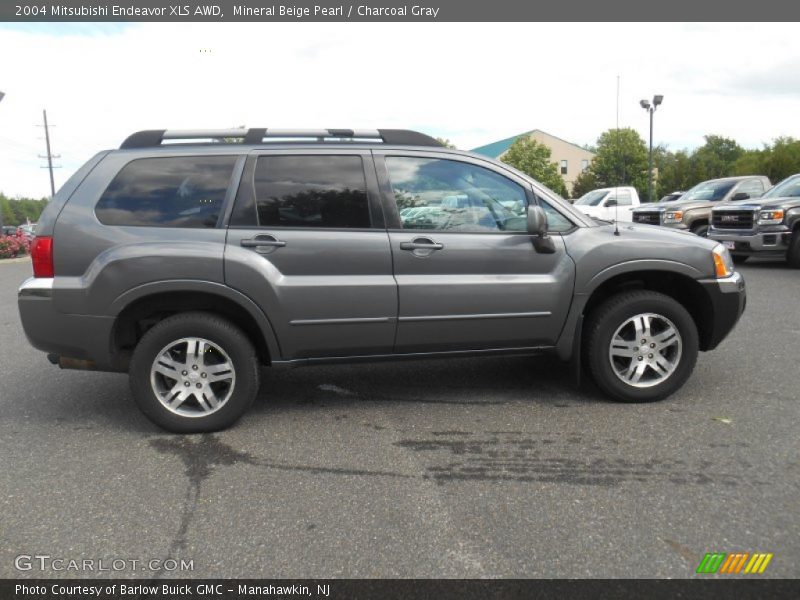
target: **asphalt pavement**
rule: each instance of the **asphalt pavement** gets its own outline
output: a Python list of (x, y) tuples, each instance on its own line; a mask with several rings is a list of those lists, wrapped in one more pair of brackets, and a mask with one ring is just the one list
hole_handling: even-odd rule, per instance
[[(29, 263), (0, 265), (0, 577), (366, 577), (692, 577), (706, 552), (769, 552), (775, 555), (762, 577), (800, 577), (800, 271), (767, 262), (743, 265), (749, 295), (746, 313), (733, 334), (714, 352), (701, 354), (693, 377), (677, 394), (657, 404), (627, 405), (607, 401), (593, 387), (573, 388), (568, 368), (552, 358), (487, 358), (404, 362), (266, 371), (256, 407), (231, 430), (210, 435), (178, 436), (164, 433), (144, 418), (133, 403), (125, 375), (58, 370), (25, 341), (16, 306), (16, 287), (31, 272)], [(192, 571), (148, 569), (140, 564), (114, 572), (15, 568), (16, 557), (39, 554), (66, 561), (109, 561), (192, 560)]]

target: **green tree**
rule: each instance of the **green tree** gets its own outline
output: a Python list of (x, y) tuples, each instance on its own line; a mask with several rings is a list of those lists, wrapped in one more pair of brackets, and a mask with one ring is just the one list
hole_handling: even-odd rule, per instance
[(717, 135), (704, 135), (705, 143), (694, 151), (691, 157), (695, 167), (695, 175), (699, 181), (728, 176), (733, 173), (735, 164), (745, 151), (735, 140)]
[(788, 176), (800, 172), (800, 140), (789, 137), (781, 137), (774, 140), (772, 145), (765, 157), (761, 173), (767, 175), (774, 184)]
[(601, 186), (599, 185), (596, 177), (590, 168), (581, 172), (575, 180), (573, 184), (572, 194), (572, 198), (576, 199), (593, 190)]
[(47, 199), (36, 199), (24, 198), (10, 199), (0, 193), (0, 213), (3, 225), (20, 225), (26, 223), (28, 219), (32, 222), (36, 222), (48, 201)]
[(598, 187), (604, 187), (628, 185), (635, 187), (642, 198), (646, 197), (647, 187), (648, 153), (646, 144), (636, 131), (630, 128), (611, 129), (601, 134), (596, 145), (596, 154), (589, 169), (597, 180)]
[(770, 151), (770, 147), (760, 150), (746, 150), (738, 157), (733, 166), (731, 174), (734, 175), (767, 174), (766, 164)]
[(456, 149), (455, 145), (451, 143), (449, 139), (440, 137), (436, 137), (436, 140), (445, 147), (451, 149)]
[(559, 172), (557, 164), (550, 161), (551, 153), (549, 148), (526, 136), (521, 136), (515, 140), (506, 153), (502, 156), (501, 161), (527, 174), (564, 197), (568, 195), (565, 183)]
[(655, 191), (654, 196), (656, 200), (668, 193), (679, 190), (686, 191), (698, 183), (693, 172), (691, 156), (686, 150), (669, 151), (662, 147), (654, 148), (654, 166), (658, 171), (657, 177), (655, 181)]

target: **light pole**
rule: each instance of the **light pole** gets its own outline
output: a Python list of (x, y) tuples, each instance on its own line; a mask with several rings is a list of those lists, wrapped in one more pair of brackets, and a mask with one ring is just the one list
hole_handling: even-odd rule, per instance
[(654, 202), (653, 193), (653, 115), (657, 108), (663, 101), (663, 95), (654, 95), (652, 103), (648, 100), (644, 99), (640, 101), (640, 106), (649, 113), (650, 124), (649, 149), (648, 174), (648, 202)]

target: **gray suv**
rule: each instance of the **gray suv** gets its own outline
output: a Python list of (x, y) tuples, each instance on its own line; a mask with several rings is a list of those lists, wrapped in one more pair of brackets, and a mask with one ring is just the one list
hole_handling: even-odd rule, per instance
[(351, 361), (474, 355), (554, 353), (579, 369), (583, 363), (603, 392), (618, 400), (635, 402), (662, 399), (678, 389), (691, 374), (699, 351), (713, 350), (735, 325), (745, 306), (745, 285), (722, 244), (667, 229), (636, 225), (617, 226), (588, 218), (539, 183), (504, 164), (473, 154), (447, 149), (427, 135), (405, 130), (252, 130), (144, 131), (131, 135), (119, 149), (97, 153), (65, 183), (41, 216), (32, 248), (33, 274), (19, 289), (19, 310), (28, 341), (61, 367), (129, 373), (133, 397), (145, 414), (161, 427), (178, 432), (212, 431), (232, 425), (246, 410), (257, 394), (262, 366), (280, 367)]

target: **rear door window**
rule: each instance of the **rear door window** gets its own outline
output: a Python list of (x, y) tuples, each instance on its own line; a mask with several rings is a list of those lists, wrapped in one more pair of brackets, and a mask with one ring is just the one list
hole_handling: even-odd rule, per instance
[(123, 167), (106, 189), (95, 208), (95, 213), (99, 221), (105, 225), (189, 228), (216, 228), (237, 156), (186, 156), (147, 158), (134, 160)]
[(258, 157), (254, 174), (255, 210), (258, 227), (337, 228), (369, 228), (371, 224), (363, 162), (359, 155), (269, 155)]

